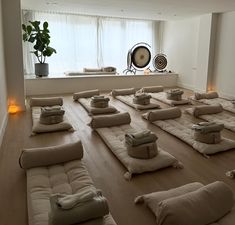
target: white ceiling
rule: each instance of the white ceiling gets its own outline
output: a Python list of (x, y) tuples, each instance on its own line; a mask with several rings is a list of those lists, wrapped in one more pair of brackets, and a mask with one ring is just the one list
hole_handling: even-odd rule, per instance
[(188, 17), (192, 17), (200, 15), (214, 12), (218, 12), (235, 11), (235, 0), (39, 0), (21, 0), (22, 4), (22, 9), (28, 9), (59, 12), (75, 13), (82, 14), (93, 15), (108, 16), (130, 18), (148, 19), (155, 20), (159, 20), (180, 19)]

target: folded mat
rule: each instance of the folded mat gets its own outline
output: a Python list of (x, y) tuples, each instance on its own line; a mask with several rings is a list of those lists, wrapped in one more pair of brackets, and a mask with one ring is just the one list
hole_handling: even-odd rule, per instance
[(211, 184), (205, 186), (202, 184), (197, 182), (184, 185), (183, 186), (165, 191), (155, 192), (137, 197), (135, 200), (135, 204), (145, 202), (152, 212), (155, 214), (158, 225), (171, 225), (175, 224), (186, 225), (190, 224), (191, 225), (232, 225), (233, 223), (235, 214), (233, 194), (231, 190), (225, 183), (217, 181)]
[[(26, 170), (27, 176), (27, 200), (29, 225), (48, 225), (49, 219), (48, 215), (51, 211), (50, 200), (51, 195), (59, 193), (69, 195), (76, 194), (85, 190), (96, 191), (92, 181), (84, 164), (81, 160), (82, 156), (82, 147), (81, 142), (79, 142), (64, 145), (45, 148), (24, 150), (23, 156), (20, 158), (21, 166)], [(91, 220), (80, 224), (83, 225), (117, 225), (110, 214), (102, 218)]]
[(152, 97), (153, 98), (166, 104), (173, 106), (182, 105), (191, 104), (191, 101), (187, 99), (182, 98), (182, 99), (178, 101), (174, 100), (171, 100), (167, 99), (167, 95), (166, 97), (167, 93), (165, 92), (161, 92), (157, 93), (150, 93)]
[[(203, 93), (198, 96), (200, 97), (198, 97), (195, 95), (189, 98), (195, 101), (209, 105), (212, 105), (221, 104), (224, 110), (234, 113), (235, 113), (235, 107), (232, 100), (221, 98), (220, 98), (216, 92), (211, 93)], [(204, 95), (206, 94), (206, 99)], [(203, 97), (205, 98), (201, 98), (202, 97)]]
[[(209, 122), (212, 122), (220, 124), (222, 123), (226, 129), (230, 130), (234, 132), (235, 132), (235, 117), (223, 111), (217, 113), (217, 110), (218, 106), (212, 105), (211, 106), (199, 106), (201, 107), (197, 106), (193, 108), (191, 108), (185, 109), (185, 112), (191, 115), (195, 115), (195, 108), (200, 109), (200, 112), (196, 114), (198, 118), (205, 120)], [(211, 108), (208, 112), (208, 110), (203, 110), (207, 107), (207, 108)], [(210, 112), (210, 114), (205, 114), (203, 113), (207, 113)], [(202, 108), (203, 107), (205, 108)], [(216, 113), (213, 113), (214, 112)]]
[(161, 112), (163, 110), (154, 110), (156, 111), (149, 112), (142, 115), (144, 119), (148, 120), (165, 131), (175, 136), (185, 142), (191, 146), (196, 150), (206, 156), (208, 154), (213, 154), (219, 152), (226, 151), (235, 148), (235, 141), (225, 138), (222, 137), (220, 143), (211, 145), (212, 144), (207, 144), (196, 141), (193, 137), (193, 132), (191, 128), (193, 124), (190, 119), (185, 114), (183, 118), (181, 118), (181, 117), (173, 119), (155, 120), (149, 120), (149, 115), (152, 115), (152, 118), (157, 118), (153, 115), (156, 113), (157, 114)]
[(146, 172), (155, 171), (167, 167), (172, 166), (176, 168), (182, 168), (182, 164), (174, 157), (160, 148), (158, 148), (158, 152), (157, 156), (151, 159), (146, 160), (142, 159), (136, 159), (128, 155), (127, 148), (125, 142), (125, 133), (132, 133), (139, 132), (143, 129), (130, 125), (130, 121), (131, 122), (129, 113), (120, 113), (120, 114), (105, 116), (93, 116), (91, 125), (96, 131), (109, 148), (128, 170), (123, 176), (127, 179), (131, 179), (132, 174), (138, 174)]

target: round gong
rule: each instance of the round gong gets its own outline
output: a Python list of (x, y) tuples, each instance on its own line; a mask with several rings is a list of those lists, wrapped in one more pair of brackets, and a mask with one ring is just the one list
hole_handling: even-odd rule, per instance
[(154, 65), (155, 69), (160, 70), (164, 70), (166, 68), (167, 64), (167, 60), (165, 55), (163, 54), (159, 54), (155, 56), (153, 60), (153, 67)]
[(132, 53), (131, 57), (133, 65), (138, 68), (142, 68), (146, 67), (149, 63), (151, 59), (151, 55), (150, 51), (147, 47), (143, 46), (139, 46), (135, 48)]

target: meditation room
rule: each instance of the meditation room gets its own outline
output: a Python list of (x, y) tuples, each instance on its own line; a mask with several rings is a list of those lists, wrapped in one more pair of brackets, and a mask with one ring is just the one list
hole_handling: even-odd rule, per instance
[(1, 198), (0, 217), (0, 225), (235, 225), (235, 40), (235, 0), (51, 0), (0, 0), (0, 194)]

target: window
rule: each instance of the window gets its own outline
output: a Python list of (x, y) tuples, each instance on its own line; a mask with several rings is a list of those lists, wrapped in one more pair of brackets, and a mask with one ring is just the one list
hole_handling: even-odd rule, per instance
[[(134, 45), (139, 42), (145, 42), (154, 47), (156, 46), (156, 38), (155, 33), (156, 25), (154, 21), (148, 21), (100, 17), (55, 13), (40, 12), (34, 11), (23, 11), (23, 22), (26, 23), (31, 20), (48, 21), (51, 35), (51, 46), (57, 50), (57, 54), (53, 55), (46, 60), (50, 65), (50, 75), (54, 74), (58, 75), (62, 74), (66, 71), (82, 71), (84, 67), (96, 67), (115, 66), (120, 74), (126, 67), (126, 58), (128, 50)], [(30, 53), (33, 46), (29, 43), (24, 43), (24, 64), (25, 74), (34, 74), (34, 65), (37, 61), (33, 54)], [(152, 48), (154, 54), (157, 50)]]

